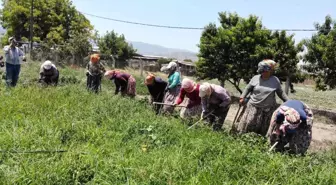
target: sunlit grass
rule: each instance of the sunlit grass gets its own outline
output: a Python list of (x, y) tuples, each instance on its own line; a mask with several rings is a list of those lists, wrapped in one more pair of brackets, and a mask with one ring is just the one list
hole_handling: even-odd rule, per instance
[[(0, 184), (153, 184), (336, 184), (335, 150), (319, 154), (310, 154), (305, 157), (298, 157), (276, 154), (267, 152), (269, 147), (266, 140), (255, 135), (235, 136), (228, 134), (228, 130), (218, 133), (213, 133), (209, 127), (202, 126), (189, 130), (185, 122), (173, 117), (156, 116), (145, 100), (131, 99), (113, 95), (114, 86), (110, 81), (104, 80), (102, 88), (103, 92), (97, 95), (87, 92), (85, 88), (86, 79), (84, 70), (61, 69), (61, 74), (67, 79), (76, 78), (76, 83), (62, 82), (59, 87), (42, 88), (37, 85), (34, 79), (38, 78), (38, 72), (39, 64), (33, 64), (27, 63), (23, 68), (18, 87), (10, 90), (2, 84), (1, 88), (0, 117), (0, 149), (4, 151), (0, 155)], [(38, 150), (68, 150), (64, 153), (51, 153), (43, 154), (37, 153), (27, 154), (4, 152), (8, 151), (36, 151)], [(146, 94), (146, 89), (141, 82), (143, 78), (134, 73), (137, 78), (137, 86), (143, 86), (137, 91)]]

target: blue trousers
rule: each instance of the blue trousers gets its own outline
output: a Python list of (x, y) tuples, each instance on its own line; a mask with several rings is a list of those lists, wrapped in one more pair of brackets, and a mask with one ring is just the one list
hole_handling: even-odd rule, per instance
[(6, 64), (6, 82), (7, 86), (11, 87), (15, 87), (19, 78), (20, 71), (21, 67), (21, 65), (14, 65), (7, 63)]

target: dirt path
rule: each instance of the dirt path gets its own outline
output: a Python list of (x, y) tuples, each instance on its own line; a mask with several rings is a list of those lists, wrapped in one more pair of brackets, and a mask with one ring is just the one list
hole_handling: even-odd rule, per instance
[[(313, 140), (310, 147), (310, 151), (319, 151), (327, 149), (332, 146), (336, 146), (336, 125), (331, 124), (327, 124), (319, 122), (319, 120), (315, 120), (313, 127)], [(232, 121), (233, 121), (238, 109), (238, 105), (232, 105), (228, 114), (227, 119), (227, 120)]]

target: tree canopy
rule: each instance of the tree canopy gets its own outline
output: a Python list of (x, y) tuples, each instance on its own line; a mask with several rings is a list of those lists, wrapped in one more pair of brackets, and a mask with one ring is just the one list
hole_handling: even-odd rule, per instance
[[(33, 40), (39, 42), (44, 41), (50, 44), (61, 44), (66, 41), (79, 35), (86, 35), (92, 31), (93, 27), (85, 16), (76, 10), (75, 6), (73, 6), (71, 0), (34, 0), (34, 12), (33, 10), (34, 22), (33, 31), (34, 35)], [(25, 0), (5, 0), (2, 4), (2, 8), (0, 13), (1, 19), (1, 24), (7, 31), (6, 35), (2, 41), (5, 45), (7, 42), (7, 38), (10, 36), (14, 36), (19, 40), (28, 40), (30, 33), (29, 25), (31, 1)]]
[[(248, 82), (256, 73), (257, 67), (259, 62), (264, 59), (270, 59), (279, 60), (279, 65), (283, 71), (286, 71), (285, 75), (289, 75), (296, 67), (298, 61), (296, 55), (297, 51), (294, 45), (293, 35), (287, 35), (286, 32), (275, 32), (273, 33), (265, 28), (262, 24), (261, 20), (256, 16), (252, 15), (246, 18), (241, 17), (235, 13), (220, 12), (219, 15), (220, 26), (218, 28), (215, 24), (211, 23), (206, 26), (201, 36), (199, 47), (200, 49), (199, 56), (199, 60), (197, 63), (197, 75), (202, 79), (218, 79), (223, 86), (225, 81), (228, 81), (234, 85), (239, 92), (242, 92), (239, 86), (241, 80)], [(292, 70), (287, 73), (287, 69), (291, 69)]]
[(318, 23), (315, 24), (315, 27), (318, 32), (309, 39), (304, 40), (301, 44), (307, 47), (307, 53), (304, 55), (303, 60), (306, 64), (304, 67), (314, 78), (316, 83), (316, 89), (321, 90), (334, 89), (336, 86), (336, 26), (335, 21), (330, 16), (326, 16), (324, 23), (322, 25)]
[(101, 52), (105, 54), (116, 56), (116, 58), (120, 61), (125, 61), (133, 56), (136, 52), (132, 45), (129, 44), (126, 40), (123, 34), (119, 35), (116, 32), (112, 31), (111, 32), (107, 32), (105, 35), (100, 38), (99, 39), (98, 44)]

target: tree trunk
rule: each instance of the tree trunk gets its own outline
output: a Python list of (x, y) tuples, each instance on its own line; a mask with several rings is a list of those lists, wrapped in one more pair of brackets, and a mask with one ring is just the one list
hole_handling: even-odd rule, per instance
[(220, 80), (220, 87), (221, 85), (224, 89), (225, 85), (225, 80), (223, 81), (224, 80)]
[(291, 81), (290, 82), (290, 77), (288, 76), (286, 76), (286, 81), (285, 88), (285, 92), (288, 96), (289, 92), (289, 88)]

